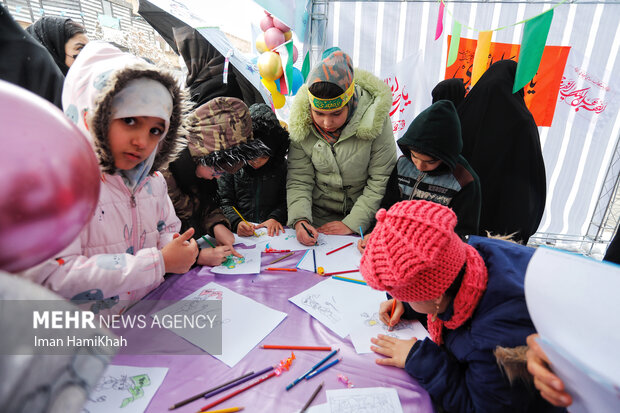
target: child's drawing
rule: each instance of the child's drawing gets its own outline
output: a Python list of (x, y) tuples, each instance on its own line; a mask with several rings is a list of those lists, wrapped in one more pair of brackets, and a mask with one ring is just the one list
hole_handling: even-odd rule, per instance
[(335, 323), (339, 322), (341, 319), (339, 310), (336, 306), (336, 301), (334, 297), (331, 298), (322, 302), (321, 302), (319, 294), (312, 294), (305, 297), (301, 302), (306, 306), (321, 313), (322, 315), (326, 317), (331, 321)]
[(210, 269), (212, 273), (221, 274), (256, 274), (260, 273), (261, 257), (261, 250), (257, 245), (253, 248), (249, 249), (237, 249), (238, 252), (244, 256), (240, 257), (237, 257), (233, 255), (229, 255), (221, 265), (213, 267)]
[(372, 394), (349, 396), (344, 395), (331, 398), (329, 403), (332, 412), (347, 413), (356, 413), (360, 412), (377, 413), (390, 413), (399, 411), (402, 407), (400, 406), (395, 406), (392, 399), (389, 395), (380, 393), (376, 394)]
[(233, 255), (229, 255), (226, 259), (221, 265), (222, 266), (231, 269), (235, 268), (240, 264), (246, 263), (245, 262), (245, 258), (242, 257), (240, 258)]
[(364, 321), (364, 324), (369, 327), (381, 328), (383, 331), (381, 334), (387, 335), (393, 337), (398, 338), (396, 331), (407, 329), (411, 323), (401, 322), (392, 327), (391, 332), (387, 325), (380, 320), (378, 312), (372, 313), (372, 315), (366, 312), (362, 312), (361, 316)]
[(167, 369), (161, 368), (135, 367), (110, 365), (103, 376), (91, 392), (87, 402), (82, 411), (91, 413), (100, 412), (121, 411), (142, 412), (147, 406), (165, 377)]

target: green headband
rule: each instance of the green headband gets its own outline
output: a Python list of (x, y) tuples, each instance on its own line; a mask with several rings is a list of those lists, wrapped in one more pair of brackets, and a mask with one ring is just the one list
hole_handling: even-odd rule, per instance
[(345, 92), (338, 96), (334, 98), (328, 99), (323, 99), (315, 97), (308, 89), (308, 94), (310, 105), (314, 108), (318, 110), (327, 111), (335, 111), (340, 109), (347, 104), (354, 94), (355, 90), (355, 83), (353, 80), (351, 84)]

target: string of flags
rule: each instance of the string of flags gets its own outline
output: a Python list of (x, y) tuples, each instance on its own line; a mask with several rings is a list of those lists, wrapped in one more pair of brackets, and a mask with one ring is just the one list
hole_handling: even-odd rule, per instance
[[(479, 32), (472, 70), (471, 85), (475, 84), (486, 70), (493, 32), (501, 30), (524, 23), (524, 27), (513, 90), (513, 94), (521, 89), (533, 79), (537, 72), (542, 57), (553, 16), (554, 9), (568, 0), (562, 0), (546, 11), (536, 16), (505, 26), (494, 29), (481, 31), (467, 26), (464, 27)], [(453, 19), (452, 30), (446, 67), (450, 66), (456, 61), (460, 40), (462, 25), (445, 6), (445, 0), (438, 0), (440, 4), (435, 34), (435, 40), (439, 39), (443, 32), (444, 11), (448, 13)]]

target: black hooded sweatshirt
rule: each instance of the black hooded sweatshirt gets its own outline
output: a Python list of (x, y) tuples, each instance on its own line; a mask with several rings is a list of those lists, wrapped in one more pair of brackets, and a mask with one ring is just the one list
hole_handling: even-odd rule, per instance
[[(397, 142), (404, 155), (400, 157), (390, 177), (381, 207), (387, 209), (397, 202), (405, 200), (427, 200), (450, 207), (455, 213), (458, 220), (455, 232), (462, 237), (469, 235), (477, 235), (478, 231), (481, 197), (479, 178), (461, 154), (462, 144), (460, 124), (454, 104), (447, 100), (439, 100), (419, 114), (413, 121), (404, 135)], [(418, 171), (411, 158), (410, 149), (442, 161), (434, 171), (424, 172)]]

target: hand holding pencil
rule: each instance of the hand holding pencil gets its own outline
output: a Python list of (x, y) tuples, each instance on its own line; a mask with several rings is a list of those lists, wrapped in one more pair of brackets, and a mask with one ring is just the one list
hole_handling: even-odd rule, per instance
[(302, 244), (308, 246), (312, 246), (316, 245), (318, 237), (318, 231), (307, 221), (303, 220), (299, 221), (295, 224), (296, 236), (297, 240)]
[(394, 299), (390, 299), (392, 300), (385, 301), (380, 304), (380, 308), (379, 315), (380, 319), (387, 325), (391, 327), (395, 326), (399, 321), (404, 312), (404, 307), (403, 303)]

